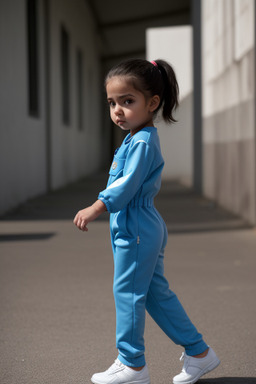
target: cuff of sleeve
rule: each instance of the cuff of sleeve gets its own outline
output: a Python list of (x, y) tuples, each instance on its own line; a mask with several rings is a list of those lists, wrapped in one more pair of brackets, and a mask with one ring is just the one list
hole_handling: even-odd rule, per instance
[(111, 212), (111, 207), (109, 203), (103, 196), (99, 195), (98, 198), (100, 200), (104, 203), (106, 207), (108, 212)]

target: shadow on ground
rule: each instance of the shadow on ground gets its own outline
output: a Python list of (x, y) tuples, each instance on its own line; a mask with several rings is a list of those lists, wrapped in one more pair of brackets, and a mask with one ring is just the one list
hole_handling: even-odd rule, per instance
[(48, 233), (29, 233), (19, 234), (21, 233), (13, 234), (0, 234), (0, 242), (12, 242), (19, 241), (17, 242), (24, 241), (30, 241), (43, 240), (47, 240), (56, 235), (55, 234), (54, 232), (50, 232)]
[(207, 379), (202, 379), (198, 381), (198, 384), (256, 384), (256, 378), (244, 377), (223, 377), (219, 378)]
[[(155, 200), (155, 204), (167, 224), (168, 232), (172, 234), (192, 233), (241, 229), (247, 229), (251, 226), (239, 217), (227, 211), (216, 205), (213, 201), (209, 200), (194, 192), (193, 190), (182, 185), (176, 181), (164, 181), (160, 192)], [(77, 211), (93, 203), (97, 198), (99, 192), (105, 188), (107, 177), (107, 173), (103, 173), (81, 180), (57, 191), (51, 192), (43, 196), (32, 199), (23, 204), (16, 209), (2, 217), (0, 220), (72, 220)], [(105, 213), (97, 220), (108, 220), (109, 214)]]
[(169, 234), (197, 233), (200, 232), (219, 231), (240, 229), (247, 229), (251, 227), (247, 222), (240, 217), (218, 206), (215, 202), (204, 197), (176, 181), (164, 181), (161, 190), (156, 200), (156, 205), (166, 222)]

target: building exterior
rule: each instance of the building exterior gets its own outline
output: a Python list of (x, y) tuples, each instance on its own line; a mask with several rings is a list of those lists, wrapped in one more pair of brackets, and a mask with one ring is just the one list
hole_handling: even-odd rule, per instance
[(42, 1), (2, 0), (0, 4), (0, 49), (1, 53), (0, 70), (0, 199), (0, 214), (5, 212), (30, 198), (63, 186), (97, 170), (100, 165), (101, 126), (100, 77), (100, 65), (98, 48), (95, 35), (95, 26), (93, 18), (85, 1), (78, 0), (74, 3), (67, 0)]
[[(31, 198), (64, 186), (99, 170), (103, 164), (107, 167), (115, 146), (120, 139), (118, 132), (112, 128), (104, 106), (103, 74), (115, 63), (127, 57), (147, 57), (151, 59), (156, 47), (152, 46), (146, 50), (145, 38), (147, 28), (164, 27), (184, 28), (187, 34), (177, 40), (178, 48), (187, 46), (187, 39), (190, 39), (190, 51), (186, 51), (191, 84), (182, 100), (181, 123), (179, 129), (184, 129), (184, 134), (177, 131), (171, 138), (164, 130), (159, 131), (166, 155), (166, 166), (165, 177), (179, 179), (231, 211), (239, 215), (252, 224), (256, 225), (256, 134), (255, 111), (256, 100), (255, 87), (255, 0), (160, 0), (156, 2), (152, 0), (130, 0), (129, 4), (116, 1), (111, 4), (102, 0), (77, 0), (73, 2), (66, 0), (1, 0), (0, 6), (0, 215)], [(172, 62), (170, 54), (175, 54), (173, 32), (166, 33), (164, 46)], [(171, 156), (167, 152), (173, 148)]]
[[(147, 32), (147, 59), (151, 61), (158, 58), (162, 58), (171, 64), (174, 68), (179, 85), (179, 108), (175, 113), (175, 117), (177, 121), (175, 124), (166, 124), (163, 120), (156, 121), (161, 141), (161, 147), (165, 163), (162, 175), (163, 179), (177, 179), (191, 188), (193, 185), (193, 76), (192, 53), (193, 42), (192, 41), (192, 27), (188, 25), (187, 26), (167, 27), (149, 29)], [(177, 41), (182, 41), (182, 44), (177, 44)]]
[(231, 211), (243, 217), (251, 223), (256, 223), (256, 160), (255, 156), (256, 142), (255, 103), (255, 2), (251, 0), (209, 0), (202, 3), (202, 54), (203, 76), (203, 107), (202, 111), (203, 125), (203, 193)]

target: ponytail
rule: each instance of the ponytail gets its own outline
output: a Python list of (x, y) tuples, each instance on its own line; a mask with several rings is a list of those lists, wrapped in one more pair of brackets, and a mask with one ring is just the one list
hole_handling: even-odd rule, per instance
[(142, 59), (130, 59), (115, 66), (110, 70), (105, 79), (105, 86), (112, 77), (119, 76), (128, 77), (135, 89), (143, 93), (145, 97), (157, 95), (160, 97), (160, 103), (155, 113), (161, 110), (163, 119), (167, 122), (176, 122), (173, 116), (173, 113), (177, 108), (179, 104), (178, 100), (179, 94), (179, 88), (174, 70), (165, 60), (158, 60), (150, 62)]
[(156, 63), (159, 70), (163, 78), (164, 87), (161, 101), (158, 111), (162, 106), (162, 113), (163, 119), (167, 122), (176, 122), (177, 120), (173, 117), (173, 113), (177, 108), (179, 104), (179, 88), (175, 73), (172, 67), (166, 61), (162, 60), (157, 60), (153, 63)]

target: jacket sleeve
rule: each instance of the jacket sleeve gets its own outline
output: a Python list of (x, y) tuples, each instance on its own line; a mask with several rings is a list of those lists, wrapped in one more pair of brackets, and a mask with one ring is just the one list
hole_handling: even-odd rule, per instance
[(117, 212), (123, 209), (134, 197), (149, 174), (154, 158), (154, 150), (150, 145), (143, 140), (136, 141), (128, 152), (123, 171), (123, 176), (115, 181), (99, 194), (98, 198), (103, 201), (106, 206), (108, 211), (111, 213)]

